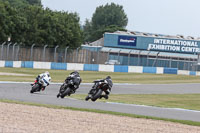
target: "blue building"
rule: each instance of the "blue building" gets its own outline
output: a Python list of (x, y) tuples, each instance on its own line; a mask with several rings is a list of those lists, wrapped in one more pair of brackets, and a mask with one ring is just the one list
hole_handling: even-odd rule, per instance
[(103, 52), (108, 52), (109, 57), (108, 60), (118, 60), (121, 65), (146, 66), (157, 67), (164, 67), (177, 68), (181, 70), (199, 70), (198, 65), (199, 58), (198, 54), (200, 51), (200, 40), (196, 39), (192, 37), (185, 38), (182, 36), (170, 36), (164, 35), (152, 34), (137, 32), (123, 32), (119, 31), (114, 33), (105, 33), (103, 38), (103, 42), (101, 50)]

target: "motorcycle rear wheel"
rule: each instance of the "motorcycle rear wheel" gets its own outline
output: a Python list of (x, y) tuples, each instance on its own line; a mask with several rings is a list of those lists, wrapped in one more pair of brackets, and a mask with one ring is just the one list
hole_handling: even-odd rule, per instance
[(90, 99), (89, 95), (84, 99), (87, 101)]

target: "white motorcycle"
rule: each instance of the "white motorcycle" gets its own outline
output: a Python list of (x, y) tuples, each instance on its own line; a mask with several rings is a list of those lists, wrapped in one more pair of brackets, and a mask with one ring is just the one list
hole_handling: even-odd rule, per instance
[(51, 77), (49, 75), (45, 75), (43, 76), (40, 78), (39, 78), (38, 82), (37, 82), (33, 84), (32, 83), (32, 88), (30, 92), (31, 93), (37, 92), (42, 90), (41, 89), (49, 85), (51, 81)]

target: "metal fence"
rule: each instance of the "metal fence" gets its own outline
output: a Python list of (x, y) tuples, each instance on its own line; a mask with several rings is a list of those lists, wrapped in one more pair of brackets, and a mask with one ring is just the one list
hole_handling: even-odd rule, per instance
[(16, 43), (2, 43), (0, 46), (1, 46), (0, 57), (1, 60), (14, 61), (34, 61), (53, 62), (61, 62), (65, 63), (66, 62), (71, 63), (75, 63), (94, 64), (104, 64), (106, 61), (107, 57), (107, 53), (102, 52), (98, 51), (93, 51), (85, 49), (84, 49), (81, 47), (79, 47), (75, 49), (73, 49), (69, 47), (63, 48), (59, 48), (59, 46), (57, 46), (54, 48), (48, 48), (48, 44), (43, 47), (36, 47), (34, 43), (31, 47), (23, 47), (19, 45)]
[(198, 64), (199, 59), (189, 58), (173, 58), (166, 56), (151, 56), (147, 55), (129, 54), (110, 53), (109, 55), (109, 59), (116, 60), (118, 60), (119, 61), (121, 65), (138, 66), (155, 67), (162, 67), (175, 68), (179, 68), (177, 69), (182, 70), (199, 71), (200, 70), (199, 63)]
[(161, 57), (157, 56), (150, 56), (148, 55), (146, 56), (138, 54), (129, 54), (131, 53), (126, 54), (118, 52), (118, 53), (107, 52), (97, 51), (99, 50), (94, 51), (89, 49), (85, 49), (81, 47), (75, 49), (69, 48), (71, 47), (60, 48), (57, 46), (54, 48), (48, 48), (48, 44), (42, 47), (38, 47), (34, 44), (30, 47), (23, 47), (16, 43), (2, 43), (0, 49), (0, 60), (15, 61), (32, 61), (53, 62), (73, 63), (94, 64), (106, 64), (104, 63), (110, 60), (116, 60), (121, 63), (119, 64), (122, 65), (139, 66), (158, 67), (162, 67), (177, 68), (181, 70), (199, 71), (200, 69), (198, 65), (199, 57), (198, 59), (178, 58)]

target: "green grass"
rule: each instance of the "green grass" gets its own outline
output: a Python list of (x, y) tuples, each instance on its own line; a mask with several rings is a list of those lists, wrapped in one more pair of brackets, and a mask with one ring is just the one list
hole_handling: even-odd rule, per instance
[[(80, 73), (80, 75), (83, 81), (81, 82), (86, 83), (90, 83), (97, 79), (100, 79), (104, 78), (109, 75), (112, 77), (114, 83), (129, 83), (150, 84), (154, 84), (183, 83), (199, 83), (200, 81), (199, 77), (197, 76), (178, 75), (168, 74), (147, 74), (133, 73), (129, 73), (109, 72), (83, 71), (79, 71)], [(18, 73), (23, 74), (28, 74), (32, 76), (8, 76), (0, 75), (0, 81), (30, 81), (32, 82), (38, 74), (43, 72), (47, 70), (41, 69), (19, 68), (0, 68), (0, 72)], [(66, 77), (68, 76), (71, 71), (61, 70), (48, 70), (50, 73), (52, 78), (52, 82), (63, 82)]]
[[(108, 100), (104, 100), (103, 98), (97, 100), (99, 101), (106, 102), (104, 101), (111, 102), (124, 103), (131, 104), (148, 105), (152, 106), (165, 107), (176, 108), (180, 108), (196, 110), (200, 110), (200, 94), (111, 94)], [(71, 95), (70, 97), (78, 99), (84, 100), (86, 96), (86, 94), (73, 94), (75, 95)]]
[(107, 111), (91, 109), (87, 109), (79, 108), (68, 107), (53, 105), (42, 104), (26, 102), (17, 101), (2, 99), (0, 99), (0, 102), (16, 104), (20, 104), (25, 105), (34, 106), (50, 108), (55, 109), (67, 109), (75, 111), (79, 111), (92, 112), (96, 113), (107, 114), (119, 116), (123, 116), (135, 118), (141, 118), (148, 119), (159, 120), (172, 122), (177, 123), (189, 125), (196, 126), (200, 126), (200, 122), (191, 121), (187, 120), (180, 120), (170, 119), (154, 117), (149, 116), (137, 115), (132, 114), (122, 113)]

